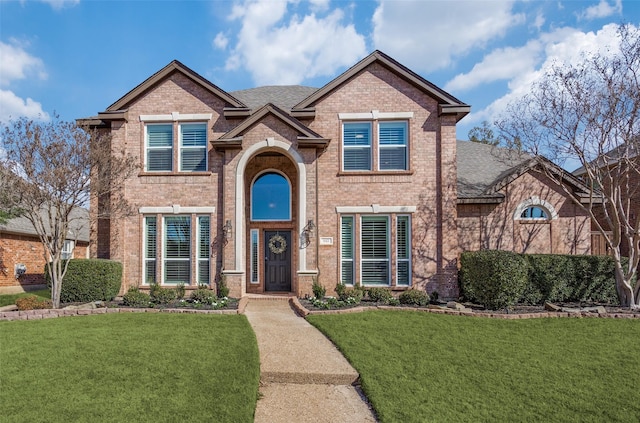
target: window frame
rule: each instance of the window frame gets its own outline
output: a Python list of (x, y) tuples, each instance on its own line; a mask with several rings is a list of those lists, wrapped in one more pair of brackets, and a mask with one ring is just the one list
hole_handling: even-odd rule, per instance
[[(410, 287), (412, 279), (412, 224), (411, 215), (405, 214), (401, 214), (396, 216), (396, 221), (395, 244), (396, 248), (395, 253), (396, 253), (395, 262), (395, 286)], [(399, 237), (400, 230), (400, 224), (401, 220), (406, 220), (406, 251), (405, 253), (407, 257), (401, 259), (400, 236)], [(408, 268), (407, 271), (407, 283), (400, 283), (400, 263), (407, 263)]]
[[(269, 169), (256, 175), (250, 186), (250, 203), (249, 207), (250, 221), (253, 222), (291, 222), (293, 217), (293, 191), (292, 184), (286, 174), (274, 169)], [(255, 205), (254, 192), (255, 184), (263, 177), (264, 177), (270, 174), (281, 176), (285, 182), (286, 181), (287, 185), (288, 205), (287, 218), (281, 219), (257, 218), (254, 217), (254, 203)]]
[[(342, 160), (341, 169), (345, 172), (369, 172), (373, 171), (374, 140), (373, 139), (373, 121), (359, 120), (352, 121), (342, 121)], [(368, 129), (368, 138), (366, 146), (360, 145), (351, 145), (347, 146), (345, 143), (345, 128), (348, 126), (354, 126), (356, 125), (367, 125)], [(350, 150), (364, 150), (368, 148), (368, 169), (346, 169), (345, 165), (346, 159), (346, 152)], [(357, 138), (356, 134), (355, 138)]]
[[(183, 282), (186, 285), (191, 285), (192, 279), (194, 275), (192, 274), (193, 254), (193, 250), (192, 246), (193, 236), (192, 232), (193, 228), (190, 215), (178, 215), (163, 216), (162, 221), (162, 228), (163, 232), (162, 243), (162, 267), (161, 272), (163, 285), (178, 285)], [(185, 219), (185, 222), (188, 222), (189, 227), (187, 231), (189, 238), (185, 244), (188, 245), (188, 252), (187, 257), (170, 257), (167, 255), (168, 251), (167, 244), (169, 241), (168, 230), (168, 221), (173, 220), (174, 219)], [(178, 281), (167, 282), (168, 262), (188, 262), (188, 277), (186, 282)]]
[[(211, 217), (208, 215), (196, 215), (196, 255), (195, 253), (196, 268), (195, 275), (196, 279), (195, 281), (198, 286), (202, 284), (207, 285), (211, 285), (211, 244), (210, 246), (211, 238)], [(203, 268), (206, 269), (207, 275), (207, 281), (201, 281), (201, 275)], [(203, 224), (206, 220), (206, 233), (203, 233)], [(206, 250), (203, 244), (204, 239), (204, 235), (206, 235)]]
[[(392, 285), (392, 276), (391, 269), (392, 265), (391, 242), (391, 227), (390, 223), (391, 215), (384, 215), (374, 214), (372, 215), (361, 215), (359, 221), (359, 241), (360, 253), (359, 260), (360, 273), (359, 278), (362, 286), (379, 286), (383, 287)], [(384, 240), (385, 258), (377, 257), (365, 258), (364, 248), (365, 232), (364, 225), (365, 219), (371, 222), (380, 221), (384, 221), (385, 229)], [(386, 279), (387, 283), (366, 283), (364, 274), (367, 270), (364, 268), (376, 263), (386, 263)], [(377, 250), (377, 245), (373, 245), (372, 249)], [(375, 238), (372, 243), (376, 243)], [(374, 233), (374, 236), (379, 235)]]
[[(142, 278), (142, 285), (151, 285), (151, 281), (149, 279), (149, 269), (153, 269), (153, 278), (155, 283), (160, 283), (163, 281), (158, 281), (157, 271), (158, 255), (158, 231), (157, 233), (158, 225), (158, 217), (149, 215), (143, 217), (143, 250), (142, 255), (143, 259)], [(153, 248), (147, 248), (149, 247), (148, 243), (150, 238), (149, 227), (149, 221), (153, 220), (154, 234)]]
[[(354, 215), (340, 215), (340, 272), (339, 279), (343, 285), (353, 285), (355, 281), (355, 252), (356, 254), (355, 224), (356, 220)], [(346, 220), (350, 220), (350, 229), (348, 234), (350, 239), (350, 243), (351, 247), (349, 257), (345, 256), (344, 241), (345, 243), (345, 226)], [(350, 265), (350, 274), (348, 279), (344, 273), (346, 263)]]
[[(378, 152), (377, 156), (378, 160), (378, 166), (377, 170), (381, 172), (385, 172), (408, 171), (409, 169), (408, 142), (409, 144), (409, 125), (407, 120), (377, 120), (377, 144)], [(404, 132), (403, 136), (404, 140), (404, 144), (382, 144), (381, 138), (381, 128), (386, 125), (390, 125), (393, 124), (402, 124)], [(382, 168), (382, 151), (385, 150), (397, 149), (401, 147), (404, 151), (404, 168)]]
[(259, 248), (260, 244), (259, 235), (259, 229), (251, 229), (250, 232), (250, 284), (260, 284), (259, 259)]
[[(179, 172), (189, 173), (200, 172), (206, 172), (208, 169), (208, 153), (207, 149), (208, 143), (208, 130), (206, 122), (178, 122), (178, 150), (179, 148), (178, 166)], [(202, 126), (204, 130), (204, 144), (201, 146), (184, 146), (184, 132), (183, 130), (185, 126)], [(183, 153), (187, 151), (193, 151), (196, 150), (203, 150), (204, 165), (204, 169), (185, 170), (183, 166)]]
[[(74, 254), (75, 246), (76, 243), (75, 240), (69, 239), (65, 239), (63, 243), (63, 249), (62, 247), (60, 258), (63, 260), (69, 260), (74, 258)], [(70, 246), (70, 248), (67, 247)]]
[[(144, 144), (144, 170), (151, 173), (158, 172), (173, 172), (174, 166), (174, 147), (175, 143), (174, 136), (174, 130), (173, 123), (167, 122), (161, 123), (146, 123), (144, 126), (144, 135), (145, 139)], [(171, 146), (149, 146), (149, 127), (159, 127), (161, 126), (171, 127), (170, 135), (171, 133)], [(158, 169), (150, 170), (149, 168), (150, 162), (149, 153), (154, 150), (156, 151), (169, 150), (170, 152), (170, 169)]]

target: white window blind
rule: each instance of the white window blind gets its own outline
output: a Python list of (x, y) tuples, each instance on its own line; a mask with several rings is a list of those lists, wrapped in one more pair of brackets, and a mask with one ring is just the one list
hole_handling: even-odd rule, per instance
[(343, 123), (343, 170), (348, 171), (367, 170), (371, 170), (371, 123), (365, 122), (358, 122), (354, 123)]
[(65, 240), (63, 246), (63, 248), (61, 252), (61, 259), (64, 260), (68, 260), (73, 258), (73, 253), (75, 245), (75, 242), (72, 240)]
[(145, 217), (144, 242), (143, 278), (144, 276), (143, 284), (149, 284), (159, 282), (156, 277), (156, 268), (157, 234), (156, 229), (157, 231), (156, 217)]
[(189, 216), (173, 216), (164, 218), (165, 225), (164, 260), (164, 284), (176, 284), (183, 283), (186, 285), (190, 284), (191, 268), (190, 254), (191, 234), (191, 221)]
[(258, 229), (251, 229), (251, 243), (250, 247), (251, 249), (250, 253), (251, 257), (251, 267), (250, 271), (251, 277), (250, 283), (259, 283), (258, 270)]
[(197, 266), (198, 284), (210, 284), (210, 216), (198, 216), (198, 237)]
[(407, 170), (407, 122), (379, 122), (379, 170)]
[(203, 171), (207, 171), (207, 129), (206, 124), (180, 124), (180, 170), (190, 172)]
[(341, 284), (354, 284), (354, 246), (353, 242), (354, 234), (353, 222), (354, 220), (353, 216), (341, 216)]
[(163, 124), (159, 125), (146, 125), (147, 142), (146, 149), (146, 170), (151, 172), (158, 171), (172, 171), (173, 155), (173, 126), (170, 124)]
[(396, 285), (402, 285), (406, 286), (410, 285), (411, 277), (411, 245), (410, 232), (411, 234), (409, 216), (398, 216), (397, 219), (396, 231), (397, 267)]
[(388, 216), (363, 216), (361, 223), (361, 278), (363, 285), (389, 285), (390, 281), (389, 239), (388, 220)]

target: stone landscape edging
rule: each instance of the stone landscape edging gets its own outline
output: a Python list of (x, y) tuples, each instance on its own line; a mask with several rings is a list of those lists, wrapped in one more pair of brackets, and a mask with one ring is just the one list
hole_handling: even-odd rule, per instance
[(551, 312), (529, 313), (514, 314), (496, 313), (477, 313), (466, 311), (413, 307), (398, 307), (381, 305), (364, 307), (362, 306), (344, 309), (320, 310), (309, 310), (301, 304), (298, 298), (293, 297), (290, 300), (291, 305), (296, 311), (300, 315), (305, 318), (309, 315), (323, 315), (357, 313), (372, 309), (385, 310), (402, 310), (451, 315), (503, 319), (511, 320), (520, 319), (547, 318), (609, 318), (640, 319), (640, 314), (636, 313), (609, 313), (601, 314), (590, 312)]

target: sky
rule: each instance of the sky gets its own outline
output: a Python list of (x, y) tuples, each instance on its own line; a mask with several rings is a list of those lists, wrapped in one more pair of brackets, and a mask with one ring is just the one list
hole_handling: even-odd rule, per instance
[(510, 102), (528, 91), (532, 83), (553, 63), (577, 60), (582, 52), (615, 47), (615, 27), (622, 22), (640, 26), (640, 1), (634, 0), (487, 0), (339, 0), (139, 1), (51, 0), (0, 0), (0, 124), (17, 117), (70, 120), (97, 115), (175, 58), (227, 92), (266, 85), (301, 85), (321, 87), (375, 50), (382, 51), (470, 106), (472, 112), (457, 124), (458, 139), (468, 139), (469, 130), (485, 121), (493, 122)]

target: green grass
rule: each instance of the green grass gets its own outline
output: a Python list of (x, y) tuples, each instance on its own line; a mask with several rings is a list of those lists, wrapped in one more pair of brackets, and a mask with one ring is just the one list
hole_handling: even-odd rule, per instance
[(252, 422), (258, 394), (259, 376), (259, 357), (255, 336), (245, 317), (236, 315), (148, 314), (122, 314), (70, 317), (33, 321), (0, 322), (0, 421), (13, 422), (168, 422), (200, 421), (231, 422)]
[(362, 313), (335, 315), (311, 315), (308, 320), (331, 338), (361, 375), (362, 387), (382, 422), (640, 422), (640, 367), (638, 363), (638, 341), (640, 337), (640, 321), (628, 319), (567, 318), (557, 319), (503, 320), (399, 311), (371, 311)]
[(40, 289), (42, 290), (37, 290), (26, 292), (21, 293), (13, 294), (0, 295), (0, 307), (15, 304), (15, 301), (19, 298), (32, 295), (35, 295), (44, 299), (51, 299), (51, 294), (49, 289)]

